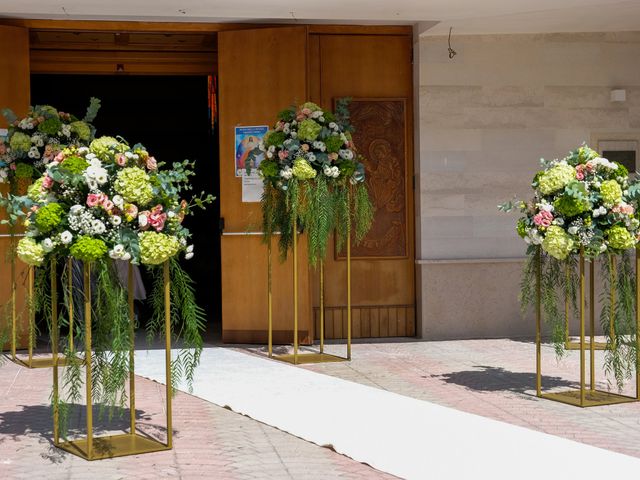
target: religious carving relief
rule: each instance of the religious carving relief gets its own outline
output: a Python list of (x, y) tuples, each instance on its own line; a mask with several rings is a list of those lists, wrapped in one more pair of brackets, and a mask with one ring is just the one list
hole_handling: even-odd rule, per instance
[(360, 152), (365, 158), (366, 180), (376, 212), (372, 228), (361, 244), (352, 246), (352, 255), (356, 257), (403, 257), (407, 255), (406, 156), (406, 122), (405, 101), (401, 99), (362, 100), (354, 99), (349, 106), (351, 121), (355, 128), (354, 141)]

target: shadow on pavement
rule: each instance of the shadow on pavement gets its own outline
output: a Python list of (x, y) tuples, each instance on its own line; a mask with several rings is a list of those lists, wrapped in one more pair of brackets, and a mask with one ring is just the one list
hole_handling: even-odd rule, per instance
[[(529, 372), (511, 372), (501, 367), (483, 366), (477, 366), (478, 370), (471, 370), (461, 371), (437, 375), (432, 375), (432, 378), (442, 379), (445, 383), (460, 385), (470, 390), (488, 392), (507, 391), (524, 394), (536, 388), (536, 377), (535, 373)], [(551, 376), (542, 376), (542, 384), (545, 389), (551, 389), (560, 387), (569, 388), (576, 388), (577, 384), (559, 377)]]

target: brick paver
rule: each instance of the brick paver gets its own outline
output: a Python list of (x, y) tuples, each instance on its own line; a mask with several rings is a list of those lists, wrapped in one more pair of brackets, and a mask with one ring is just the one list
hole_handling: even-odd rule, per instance
[[(308, 369), (476, 414), (634, 456), (640, 457), (640, 403), (633, 403), (583, 409), (535, 397), (535, 348), (532, 342), (502, 339), (435, 342), (421, 342), (408, 339), (395, 342), (362, 343), (353, 345), (353, 360), (349, 363), (334, 363), (302, 367)], [(573, 351), (558, 362), (551, 347), (544, 345), (543, 350), (543, 386), (549, 389), (573, 388), (579, 385), (579, 354)], [(598, 388), (617, 390), (609, 385), (602, 371), (603, 352), (597, 352), (597, 371)], [(635, 396), (635, 382), (633, 378), (627, 382), (623, 393)], [(344, 348), (332, 346), (338, 353)]]
[[(0, 367), (0, 478), (10, 480), (45, 478), (49, 480), (66, 479), (104, 480), (109, 479), (157, 479), (161, 478), (184, 479), (337, 479), (389, 479), (394, 478), (336, 453), (187, 394), (178, 393), (173, 404), (174, 447), (172, 451), (98, 461), (88, 462), (52, 447), (52, 426), (49, 398), (51, 391), (51, 372), (47, 370), (28, 370), (6, 361)], [(137, 416), (141, 430), (164, 435), (164, 386), (142, 378), (137, 378)], [(71, 429), (82, 426), (84, 411), (80, 407), (71, 416)], [(108, 431), (128, 425), (128, 409), (122, 418), (113, 420)], [(108, 425), (104, 422), (98, 422), (98, 428), (105, 432)]]

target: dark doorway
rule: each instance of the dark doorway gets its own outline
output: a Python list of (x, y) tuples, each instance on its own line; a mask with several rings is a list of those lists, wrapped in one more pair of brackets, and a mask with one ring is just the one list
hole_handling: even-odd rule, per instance
[[(219, 166), (217, 133), (212, 129), (208, 101), (208, 82), (206, 76), (111, 76), (89, 75), (56, 75), (34, 74), (31, 78), (31, 104), (48, 104), (82, 118), (92, 96), (102, 100), (102, 107), (94, 123), (97, 129), (97, 135), (121, 136), (131, 144), (141, 143), (160, 161), (170, 163), (186, 159), (195, 160), (197, 175), (193, 177), (194, 192), (204, 191), (219, 197)], [(207, 340), (217, 339), (221, 330), (221, 291), (219, 213), (219, 204), (217, 200), (207, 210), (185, 220), (185, 224), (192, 232), (196, 255), (191, 261), (183, 261), (183, 265), (195, 281), (198, 302), (207, 312)]]

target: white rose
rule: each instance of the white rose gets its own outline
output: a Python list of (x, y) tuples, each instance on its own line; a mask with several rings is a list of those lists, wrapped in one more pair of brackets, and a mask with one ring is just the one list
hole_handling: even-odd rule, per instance
[(98, 169), (102, 167), (102, 164), (100, 160), (94, 155), (94, 157), (90, 159), (89, 163), (92, 168)]
[(188, 247), (187, 245), (186, 252), (189, 253), (193, 252), (194, 248), (194, 245), (189, 245)]
[(125, 249), (124, 245), (120, 244), (118, 244), (114, 246), (113, 251), (118, 254), (120, 255), (124, 254), (125, 250)]
[(60, 241), (65, 245), (67, 245), (72, 242), (73, 236), (70, 231), (65, 231), (60, 234)]
[(140, 227), (143, 228), (147, 226), (148, 224), (148, 219), (146, 215), (142, 215), (142, 214), (138, 216), (138, 222)]
[(126, 261), (130, 260), (131, 258), (131, 254), (127, 252), (126, 252), (122, 255), (121, 260)]
[(186, 253), (185, 258), (187, 260), (191, 260), (189, 259), (193, 258), (194, 254), (193, 252), (188, 252), (190, 253)]
[(578, 232), (578, 227), (576, 226), (572, 226), (568, 228), (568, 233), (572, 235), (576, 235)]
[(42, 247), (45, 252), (51, 252), (54, 248), (54, 244), (51, 238), (45, 238), (42, 242)]
[(120, 195), (115, 195), (112, 199), (113, 203), (119, 208), (123, 208), (124, 204), (124, 200), (122, 196)]

